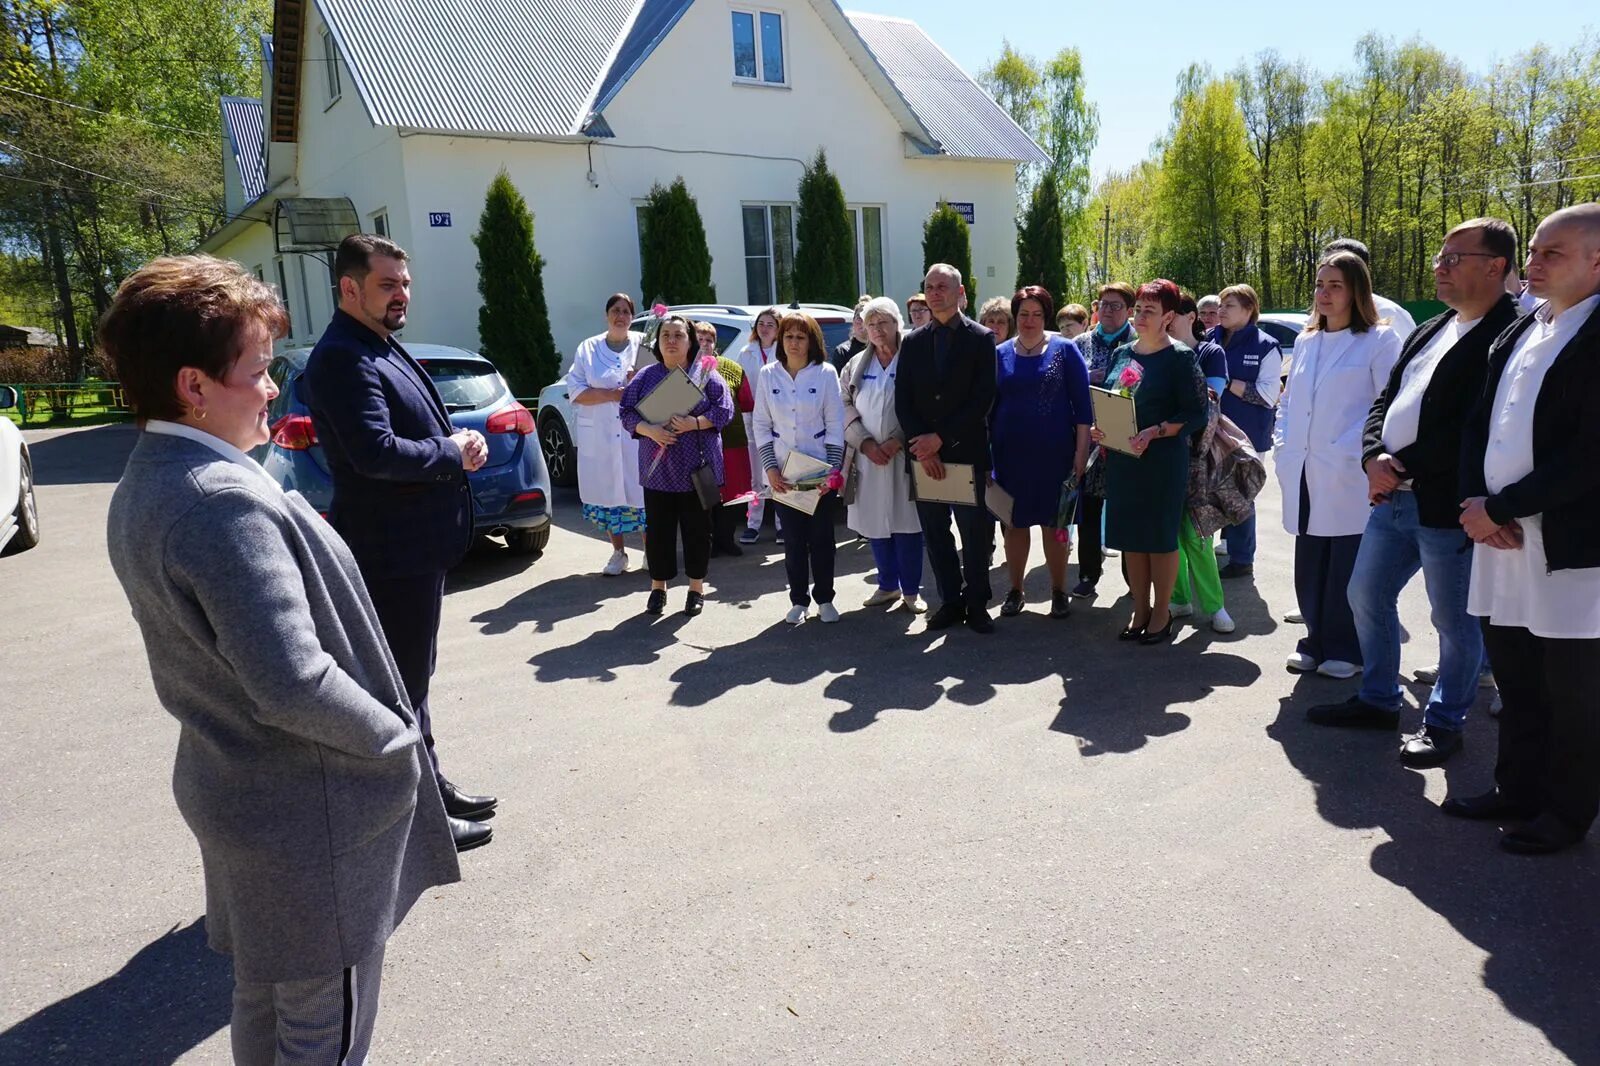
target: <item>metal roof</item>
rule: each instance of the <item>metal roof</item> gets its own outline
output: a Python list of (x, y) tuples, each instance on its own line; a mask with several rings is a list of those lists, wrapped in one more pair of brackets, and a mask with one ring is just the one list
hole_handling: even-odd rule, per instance
[(1020, 162), (1046, 162), (1049, 158), (991, 97), (915, 23), (908, 20), (856, 12), (846, 12), (848, 19), (894, 86), (947, 155), (959, 158), (1004, 160)]
[(265, 190), (265, 131), (262, 102), (258, 99), (224, 95), (221, 99), (221, 110), (224, 128), (241, 180), (244, 204), (248, 205), (261, 197)]
[(688, 9), (693, 0), (642, 0), (629, 28), (607, 66), (600, 84), (596, 87), (594, 103), (589, 108), (592, 116), (598, 117), (632, 75), (644, 62)]

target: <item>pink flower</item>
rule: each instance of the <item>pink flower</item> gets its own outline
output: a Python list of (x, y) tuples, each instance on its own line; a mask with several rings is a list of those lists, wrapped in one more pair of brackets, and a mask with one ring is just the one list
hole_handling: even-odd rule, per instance
[(826, 478), (825, 483), (827, 490), (836, 492), (842, 489), (844, 481), (841, 471), (832, 471)]
[(1069, 535), (1066, 529), (1059, 528), (1054, 531), (1054, 535), (1056, 542), (1066, 544), (1069, 540)]
[(664, 318), (668, 315), (670, 310), (668, 306), (663, 303), (657, 303), (652, 306), (652, 314), (658, 318)]
[(1121, 372), (1118, 379), (1120, 385), (1124, 388), (1131, 389), (1137, 387), (1142, 379), (1142, 366), (1136, 361), (1131, 361)]

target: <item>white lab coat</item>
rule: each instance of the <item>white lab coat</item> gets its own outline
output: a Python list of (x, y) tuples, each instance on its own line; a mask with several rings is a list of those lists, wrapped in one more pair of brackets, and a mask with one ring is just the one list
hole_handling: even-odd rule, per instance
[[(1361, 464), (1364, 425), (1372, 404), (1387, 383), (1402, 346), (1399, 335), (1387, 326), (1376, 326), (1364, 333), (1315, 331), (1301, 334), (1295, 344), (1290, 375), (1280, 402), (1274, 437), (1275, 466), (1281, 489), (1284, 528), (1290, 533), (1330, 537), (1362, 534), (1369, 516), (1368, 483)], [(1310, 495), (1310, 513), (1306, 529), (1299, 528), (1302, 472)]]
[[(638, 440), (622, 428), (619, 402), (590, 405), (573, 404), (574, 440), (578, 455), (579, 492), (582, 503), (600, 507), (644, 507), (643, 492), (639, 479)], [(581, 342), (566, 380), (570, 396), (574, 401), (586, 388), (623, 389), (636, 364), (643, 334), (630, 332), (628, 348), (619, 353), (610, 351), (603, 334)]]

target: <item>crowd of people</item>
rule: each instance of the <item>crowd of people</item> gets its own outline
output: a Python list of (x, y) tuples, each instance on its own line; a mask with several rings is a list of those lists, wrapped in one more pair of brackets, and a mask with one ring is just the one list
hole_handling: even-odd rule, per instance
[[(605, 575), (628, 570), (627, 536), (642, 532), (651, 585), (644, 610), (662, 614), (682, 557), (688, 615), (704, 611), (710, 558), (757, 542), (769, 506), (786, 560), (790, 623), (839, 621), (834, 574), (837, 517), (870, 544), (878, 579), (866, 606), (926, 614), (926, 628), (988, 632), (996, 517), (1008, 581), (1000, 616), (1020, 615), (1033, 529), (1038, 529), (1055, 619), (1095, 592), (1106, 558), (1120, 558), (1132, 604), (1120, 640), (1159, 647), (1197, 601), (1220, 633), (1235, 628), (1223, 605), (1223, 582), (1254, 579), (1254, 495), (1273, 456), (1304, 632), (1288, 668), (1362, 681), (1348, 701), (1309, 708), (1317, 726), (1400, 729), (1398, 595), (1421, 569), (1441, 651), (1420, 729), (1401, 738), (1402, 762), (1436, 767), (1461, 749), (1467, 715), (1489, 663), (1502, 706), (1493, 788), (1444, 800), (1447, 815), (1507, 823), (1501, 846), (1526, 855), (1560, 851), (1584, 839), (1600, 806), (1600, 417), (1600, 203), (1551, 214), (1529, 241), (1522, 290), (1517, 235), (1505, 221), (1480, 217), (1453, 228), (1432, 262), (1444, 313), (1418, 326), (1374, 292), (1363, 245), (1337, 241), (1317, 266), (1314, 304), (1289, 359), (1259, 326), (1257, 294), (1243, 283), (1197, 298), (1169, 280), (1102, 285), (1088, 308), (1031, 285), (967, 318), (961, 273), (935, 263), (905, 310), (884, 296), (861, 301), (851, 339), (830, 353), (816, 320), (798, 309), (766, 309), (736, 356), (718, 352), (716, 330), (664, 308), (650, 340), (629, 330), (636, 308), (626, 293), (605, 302), (607, 330), (578, 347), (568, 379), (576, 416), (583, 516), (610, 540)], [(441, 770), (429, 707), (444, 575), (472, 540), (470, 474), (487, 460), (483, 436), (455, 428), (432, 380), (397, 340), (411, 296), (406, 252), (384, 237), (352, 235), (334, 256), (340, 305), (307, 364), (308, 406), (335, 485), (327, 521), (248, 456), (268, 439), (272, 346), (288, 326), (278, 294), (240, 266), (201, 255), (153, 260), (121, 284), (98, 334), (142, 430), (107, 516), (110, 559), (141, 631), (158, 697), (182, 726), (172, 784), (203, 858), (209, 942), (234, 956), (233, 1053), (239, 1063), (363, 1061), (371, 1040), (386, 941), (424, 890), (460, 878), (456, 853), (489, 843), (496, 798), (459, 789)], [(1095, 417), (1099, 397), (1132, 399), (1133, 425), (1113, 439)], [(693, 399), (651, 422), (653, 390), (682, 376)], [(1080, 581), (1067, 589), (1067, 559), (1075, 528)], [(924, 558), (938, 590), (934, 609), (921, 600)]]

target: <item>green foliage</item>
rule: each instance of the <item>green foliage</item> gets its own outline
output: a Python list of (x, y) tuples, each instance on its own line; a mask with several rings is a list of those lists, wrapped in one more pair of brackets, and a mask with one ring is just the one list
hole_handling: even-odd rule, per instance
[(641, 289), (646, 305), (659, 301), (670, 304), (712, 302), (716, 299), (715, 288), (711, 281), (712, 258), (697, 204), (680, 175), (670, 186), (654, 185), (646, 199), (642, 221), (642, 266)]
[(523, 197), (503, 168), (489, 185), (478, 231), (472, 238), (478, 253), (479, 335), (482, 354), (495, 363), (516, 396), (534, 396), (560, 374), (559, 359), (552, 336), (542, 277), (544, 261), (535, 248), (534, 219)]
[(968, 314), (976, 314), (979, 304), (977, 281), (972, 272), (969, 228), (963, 218), (946, 201), (941, 201), (925, 221), (923, 243), (924, 272), (935, 263), (944, 263), (954, 267), (961, 273), (968, 300)]
[(819, 148), (813, 161), (806, 167), (799, 184), (796, 226), (798, 246), (794, 262), (794, 283), (798, 300), (852, 306), (857, 299), (854, 236), (842, 188), (836, 176), (828, 168), (824, 150)]
[(1067, 268), (1064, 253), (1064, 236), (1062, 224), (1062, 207), (1056, 173), (1048, 170), (1035, 188), (1030, 201), (1018, 226), (1017, 240), (1018, 268), (1015, 287), (1019, 289), (1027, 285), (1040, 285), (1050, 292), (1055, 301), (1064, 303), (1068, 292)]
[(1179, 279), (1188, 286), (1214, 293), (1246, 270), (1238, 239), (1249, 218), (1249, 200), (1254, 162), (1245, 146), (1245, 131), (1235, 83), (1227, 79), (1209, 81), (1179, 101), (1179, 116), (1163, 154), (1156, 215), (1158, 239), (1152, 248), (1153, 265), (1162, 276)]

